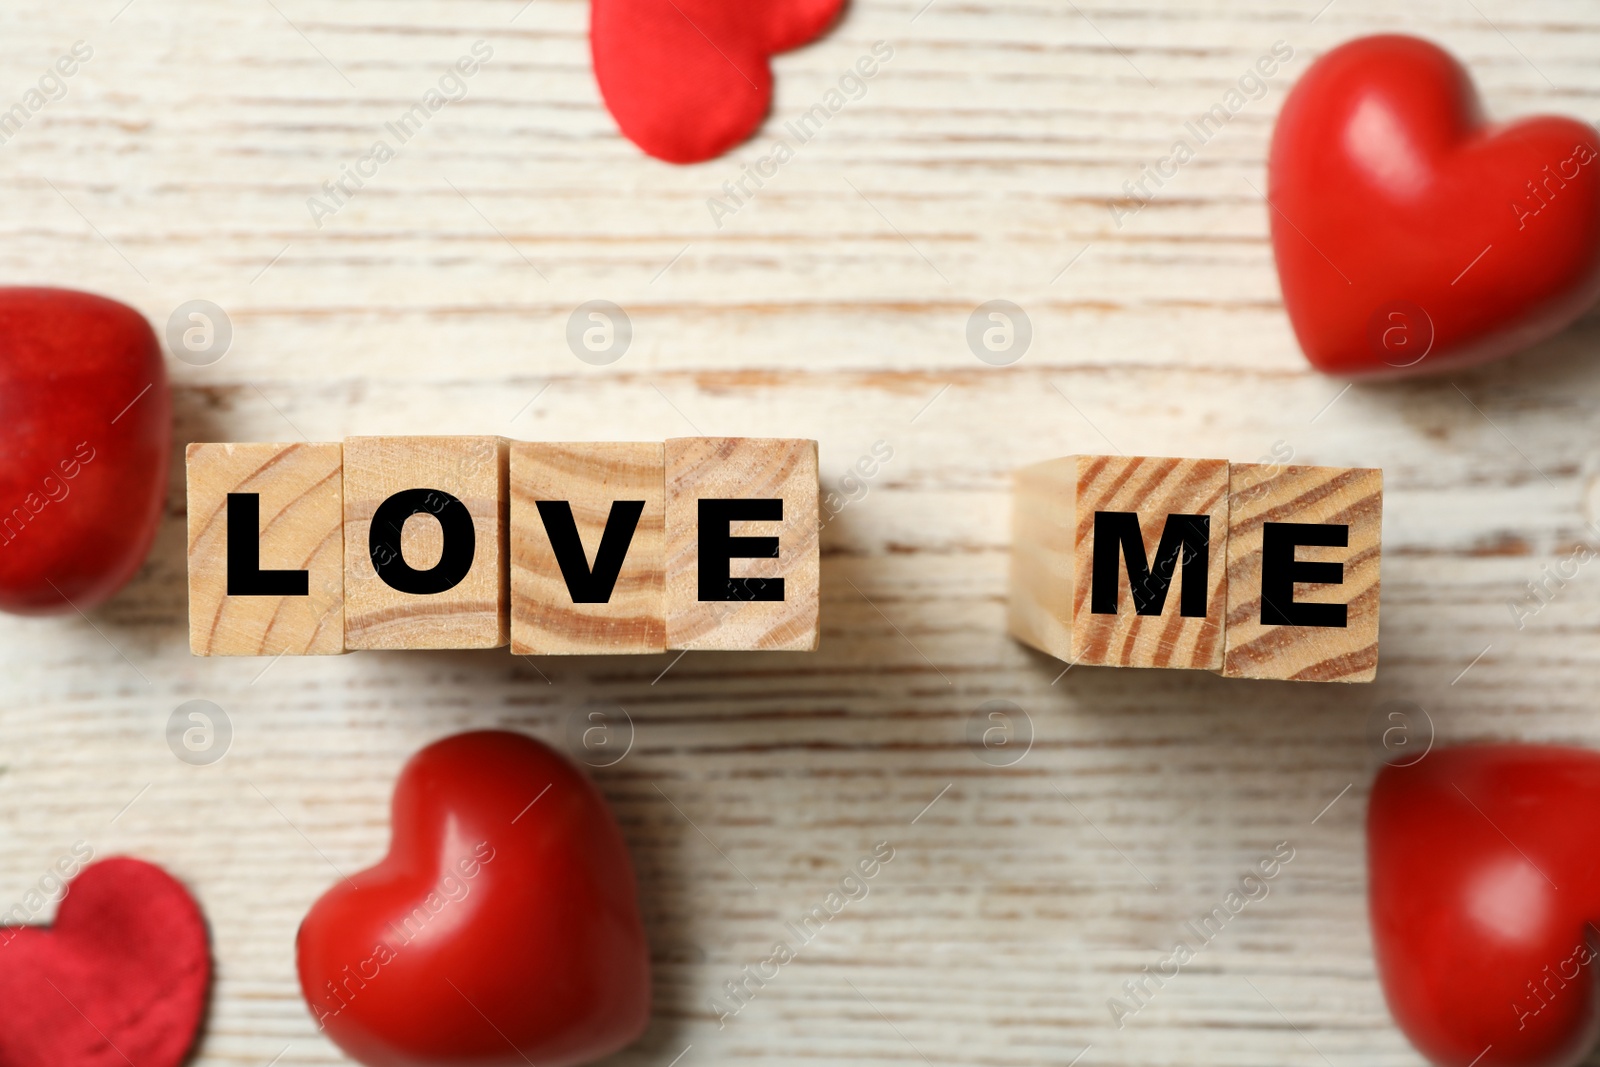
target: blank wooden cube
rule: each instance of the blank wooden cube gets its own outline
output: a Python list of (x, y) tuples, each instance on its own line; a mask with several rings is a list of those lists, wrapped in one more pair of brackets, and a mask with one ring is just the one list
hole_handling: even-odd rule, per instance
[(344, 442), (346, 597), (346, 647), (353, 649), (455, 649), (500, 647), (509, 640), (508, 509), (506, 442), (495, 436), (351, 437)]
[(748, 438), (687, 438), (666, 441), (666, 550), (667, 642), (670, 649), (763, 650), (813, 651), (819, 639), (820, 560), (818, 530), (818, 465), (816, 441)]
[(1381, 545), (1382, 471), (1374, 469), (1238, 464), (1231, 471), (1226, 648), (1222, 673), (1229, 677), (1356, 682), (1373, 681), (1377, 668)]
[(340, 444), (193, 444), (186, 449), (189, 622), (191, 652), (204, 656), (264, 656), (341, 653), (344, 649), (344, 597), (342, 452)]
[(666, 604), (664, 562), (665, 496), (665, 449), (661, 443), (567, 443), (511, 442), (509, 458), (511, 505), (511, 652), (518, 654), (650, 653), (666, 651)]
[(1226, 461), (1137, 457), (1077, 456), (1029, 467), (1017, 474), (1010, 624), (1016, 637), (1074, 664), (1214, 669), (1222, 666), (1228, 469)]

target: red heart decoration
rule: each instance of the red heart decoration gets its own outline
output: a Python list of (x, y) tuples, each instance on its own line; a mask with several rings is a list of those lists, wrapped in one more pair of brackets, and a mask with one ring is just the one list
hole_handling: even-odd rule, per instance
[(1318, 370), (1348, 376), (1449, 370), (1511, 354), (1557, 332), (1581, 314), (1600, 294), (1600, 134), (1584, 123), (1561, 117), (1534, 117), (1503, 126), (1486, 125), (1470, 75), (1450, 55), (1431, 43), (1407, 36), (1374, 36), (1343, 44), (1314, 63), (1291, 92), (1275, 126), (1269, 168), (1272, 240), (1286, 307), (1303, 352)]
[(174, 1067), (183, 1062), (199, 1030), (210, 978), (207, 932), (199, 907), (181, 884), (156, 866), (130, 858), (114, 858), (87, 866), (69, 885), (52, 927), (14, 926), (0, 928), (0, 1064), (13, 1067)]
[(693, 163), (712, 159), (747, 139), (767, 115), (773, 90), (769, 57), (813, 41), (836, 20), (846, 0), (593, 0), (591, 11), (591, 48), (594, 68), (603, 99), (626, 137), (652, 156), (674, 163)]
[(473, 1064), (477, 1067), (556, 1067), (589, 1062), (631, 1043), (649, 1022), (650, 958), (638, 909), (633, 871), (620, 830), (596, 787), (565, 759), (536, 740), (511, 732), (485, 731), (452, 736), (422, 749), (404, 767), (393, 795), (391, 851), (381, 863), (334, 885), (309, 911), (297, 938), (301, 990), (319, 1023), (345, 1052), (370, 1067)]
[(1383, 768), (1374, 786), (1368, 813), (1369, 904), (1378, 970), (1391, 1011), (1405, 1034), (1431, 1062), (1454, 1067), (1563, 1067), (1579, 1062), (1600, 1032), (1592, 923), (1600, 916), (1600, 752), (1550, 746), (1487, 745), (1438, 750), (1412, 766)]
[(0, 484), (0, 610), (29, 614), (86, 610), (105, 601), (134, 576), (147, 555), (164, 511), (171, 431), (171, 400), (161, 349), (148, 323), (136, 309), (100, 296), (64, 289), (0, 286)]

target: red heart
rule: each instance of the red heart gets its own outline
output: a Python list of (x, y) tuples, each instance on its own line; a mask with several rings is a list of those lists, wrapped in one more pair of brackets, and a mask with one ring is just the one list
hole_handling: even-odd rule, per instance
[(589, 1062), (631, 1043), (649, 1021), (650, 958), (638, 910), (633, 872), (620, 830), (596, 788), (566, 760), (538, 741), (501, 730), (451, 736), (422, 749), (403, 768), (392, 801), (392, 848), (381, 863), (336, 884), (316, 902), (301, 926), (296, 947), (302, 991), (319, 1023), (345, 1052), (371, 1067), (402, 1067), (470, 1063), (478, 1067), (552, 1067)]
[(750, 137), (767, 113), (773, 91), (769, 56), (807, 44), (833, 24), (845, 0), (593, 0), (591, 11), (591, 46), (594, 68), (602, 96), (624, 135), (650, 155), (674, 163), (696, 163), (714, 158)]
[(61, 289), (0, 286), (0, 484), (0, 610), (29, 614), (85, 610), (106, 600), (135, 575), (145, 559), (164, 511), (171, 430), (171, 401), (160, 347), (147, 321), (133, 308), (93, 294)]
[(1455, 1067), (1563, 1067), (1580, 1061), (1600, 1030), (1591, 923), (1600, 917), (1600, 752), (1550, 746), (1485, 745), (1436, 751), (1411, 767), (1382, 769), (1371, 796), (1367, 823), (1371, 921), (1378, 968), (1391, 1011), (1406, 1035), (1433, 1063)]
[(1500, 127), (1486, 125), (1469, 74), (1447, 53), (1428, 42), (1405, 36), (1374, 36), (1348, 42), (1316, 61), (1290, 93), (1273, 134), (1269, 172), (1272, 238), (1284, 300), (1300, 345), (1315, 368), (1339, 375), (1393, 374), (1452, 369), (1508, 355), (1564, 328), (1600, 295), (1600, 134), (1584, 123), (1561, 117), (1534, 117)]
[(70, 884), (52, 927), (12, 926), (0, 928), (0, 1064), (13, 1067), (175, 1067), (182, 1062), (197, 1036), (210, 977), (207, 931), (200, 910), (184, 887), (158, 867), (130, 858), (114, 858), (87, 866)]

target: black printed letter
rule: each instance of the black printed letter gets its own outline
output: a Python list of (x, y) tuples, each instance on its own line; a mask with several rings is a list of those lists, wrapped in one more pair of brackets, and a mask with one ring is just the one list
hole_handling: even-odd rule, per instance
[(613, 501), (592, 568), (590, 569), (569, 501), (537, 501), (536, 505), (573, 603), (607, 603), (610, 599), (646, 501)]
[(1180, 596), (1180, 616), (1203, 618), (1207, 615), (1209, 544), (1209, 515), (1169, 514), (1157, 550), (1154, 571), (1149, 568), (1137, 514), (1130, 512), (1095, 512), (1091, 580), (1091, 614), (1114, 614), (1118, 613), (1119, 555), (1125, 557), (1136, 614), (1143, 616), (1161, 615), (1182, 550), (1182, 588)]
[(303, 570), (261, 570), (259, 555), (259, 493), (227, 493), (227, 532), (226, 536), (227, 576), (227, 596), (309, 596), (309, 573)]
[[(459, 584), (470, 571), (475, 555), (475, 530), (471, 514), (463, 503), (450, 493), (437, 489), (416, 488), (397, 492), (382, 502), (373, 515), (369, 529), (369, 553), (377, 574), (386, 584), (400, 592), (421, 595), (442, 593)], [(414, 570), (404, 559), (401, 550), (401, 532), (407, 520), (417, 513), (434, 514), (442, 530), (443, 548), (438, 562), (427, 571)]]
[(1295, 561), (1296, 546), (1348, 547), (1349, 525), (1264, 522), (1261, 573), (1261, 623), (1265, 625), (1290, 625), (1311, 627), (1342, 628), (1347, 627), (1347, 606), (1343, 604), (1297, 603), (1293, 600), (1295, 583), (1343, 584), (1343, 563), (1337, 562)]
[(756, 601), (781, 602), (784, 598), (784, 580), (780, 578), (731, 578), (729, 574), (731, 558), (779, 558), (779, 537), (735, 537), (730, 535), (730, 523), (734, 521), (781, 521), (783, 517), (782, 498), (748, 498), (744, 499), (700, 499), (699, 504), (698, 550), (699, 554), (698, 596), (700, 601)]

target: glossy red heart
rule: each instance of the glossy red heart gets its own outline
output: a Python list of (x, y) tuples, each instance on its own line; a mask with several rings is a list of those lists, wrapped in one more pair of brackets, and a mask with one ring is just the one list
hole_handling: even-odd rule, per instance
[(202, 1018), (210, 976), (207, 931), (200, 910), (183, 886), (159, 868), (131, 858), (114, 858), (87, 866), (69, 885), (52, 927), (12, 926), (0, 928), (0, 1062), (7, 1067), (178, 1067), (193, 1043)]
[(1433, 1063), (1455, 1067), (1562, 1067), (1580, 1062), (1600, 1031), (1593, 923), (1600, 918), (1600, 752), (1551, 746), (1487, 745), (1436, 750), (1411, 767), (1384, 767), (1374, 786), (1368, 813), (1369, 904), (1378, 970), (1391, 1011), (1405, 1034)]
[(391, 850), (381, 863), (334, 885), (310, 910), (297, 937), (298, 966), (303, 994), (319, 1023), (342, 1050), (370, 1067), (428, 1067), (469, 1063), (479, 1067), (558, 1067), (589, 1062), (633, 1042), (648, 1022), (650, 999), (649, 953), (637, 905), (634, 874), (620, 830), (596, 787), (563, 757), (531, 738), (510, 732), (484, 731), (452, 736), (421, 749), (404, 767), (393, 795)]
[(70, 613), (103, 603), (132, 578), (145, 559), (164, 511), (171, 430), (171, 401), (160, 347), (147, 321), (134, 309), (103, 297), (64, 289), (0, 287), (0, 544), (0, 610), (27, 614)]
[(1563, 117), (1533, 117), (1505, 125), (1487, 125), (1469, 75), (1453, 57), (1431, 43), (1407, 36), (1374, 36), (1346, 43), (1317, 60), (1292, 90), (1276, 123), (1268, 172), (1272, 238), (1286, 308), (1304, 354), (1318, 370), (1345, 376), (1443, 371), (1508, 355), (1564, 328), (1600, 296), (1600, 137), (1590, 125)]
[(650, 155), (674, 163), (694, 163), (714, 158), (750, 137), (767, 114), (773, 90), (769, 56), (794, 49), (816, 38), (836, 20), (845, 0), (593, 0), (591, 10), (591, 50), (596, 77), (604, 100), (624, 135)]

